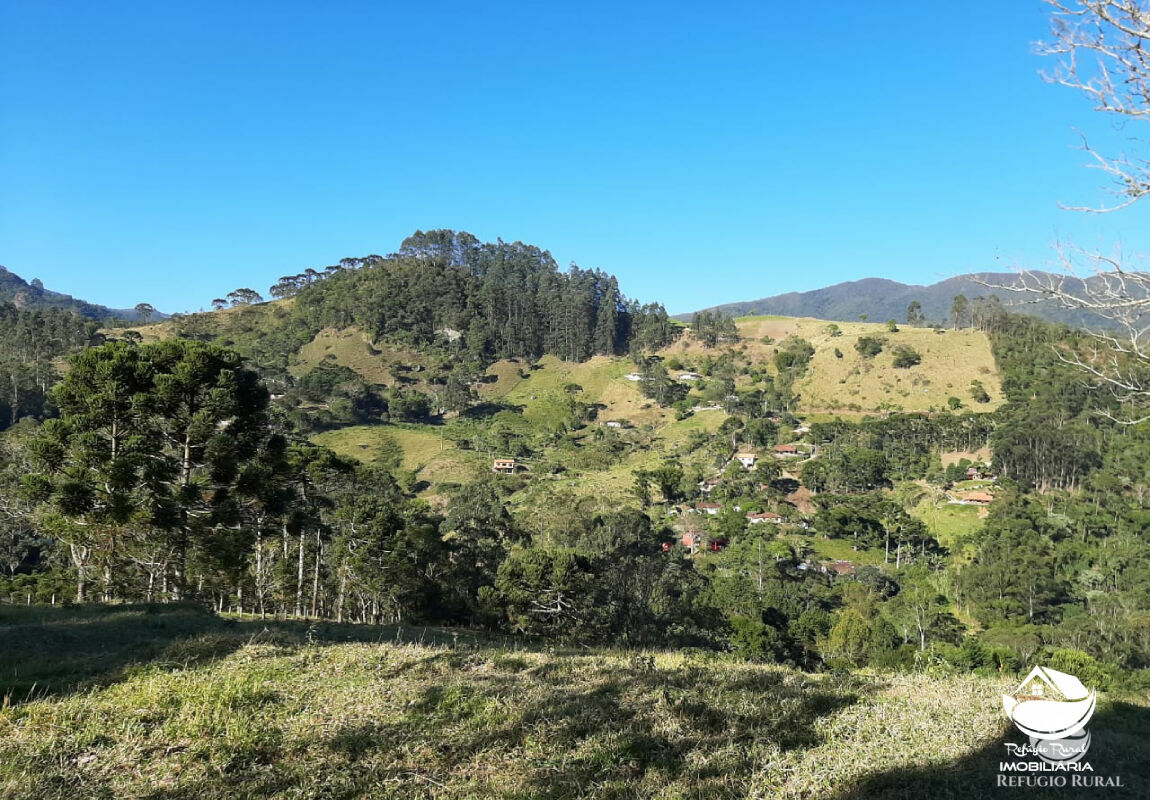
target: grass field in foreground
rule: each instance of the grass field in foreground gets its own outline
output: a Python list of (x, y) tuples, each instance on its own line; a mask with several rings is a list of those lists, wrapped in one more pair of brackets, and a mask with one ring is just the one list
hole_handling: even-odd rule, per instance
[[(1013, 681), (964, 676), (807, 674), (696, 651), (637, 653), (618, 650), (535, 648), (445, 631), (225, 620), (183, 606), (174, 608), (87, 608), (83, 612), (0, 607), (0, 688), (53, 672), (40, 698), (12, 695), (0, 710), (0, 796), (20, 800), (103, 798), (833, 798), (1053, 797), (1046, 790), (1015, 796), (995, 786), (1005, 741), (1022, 741), (1003, 716), (997, 695)], [(1091, 724), (1094, 773), (1120, 776), (1127, 790), (1106, 789), (1107, 797), (1146, 796), (1145, 743), (1150, 732), (1147, 704), (1103, 699)]]

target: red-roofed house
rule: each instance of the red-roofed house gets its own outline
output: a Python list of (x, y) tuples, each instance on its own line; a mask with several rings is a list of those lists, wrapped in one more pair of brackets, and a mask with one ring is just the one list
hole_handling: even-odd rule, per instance
[(493, 459), (492, 472), (503, 474), (514, 474), (516, 470), (516, 459)]
[(689, 548), (693, 554), (697, 548), (702, 545), (705, 536), (699, 532), (687, 532), (682, 535), (681, 541), (683, 546)]

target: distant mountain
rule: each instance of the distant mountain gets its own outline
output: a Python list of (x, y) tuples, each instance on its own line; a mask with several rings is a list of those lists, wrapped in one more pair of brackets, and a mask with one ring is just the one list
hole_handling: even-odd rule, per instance
[[(720, 311), (729, 316), (770, 315), (809, 317), (837, 321), (856, 321), (864, 313), (870, 321), (880, 322), (890, 319), (905, 322), (908, 305), (917, 300), (927, 321), (947, 322), (955, 295), (962, 294), (969, 299), (997, 296), (1001, 303), (1011, 310), (1078, 327), (1089, 326), (1107, 327), (1106, 323), (1094, 314), (1062, 308), (1051, 302), (1030, 302), (1026, 296), (1004, 291), (997, 291), (983, 284), (1011, 284), (1019, 277), (1016, 273), (987, 273), (957, 276), (928, 286), (910, 285), (882, 278), (867, 278), (805, 292), (792, 292), (750, 301), (730, 303), (699, 310)], [(675, 319), (690, 321), (692, 313), (675, 315)], [(1068, 281), (1067, 287), (1072, 288), (1079, 281)]]
[[(134, 309), (116, 309), (83, 301), (68, 295), (46, 289), (38, 279), (29, 283), (18, 275), (0, 266), (0, 302), (10, 302), (20, 308), (53, 308), (71, 310), (85, 317), (98, 320), (109, 318), (116, 318), (126, 320), (139, 320), (141, 315)], [(150, 317), (154, 320), (165, 319), (167, 315), (157, 312)]]

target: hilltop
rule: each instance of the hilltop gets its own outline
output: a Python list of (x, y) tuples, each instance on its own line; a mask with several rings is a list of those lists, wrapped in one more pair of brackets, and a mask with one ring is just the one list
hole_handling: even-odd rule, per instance
[[(70, 311), (93, 320), (118, 319), (127, 320), (140, 320), (142, 315), (135, 309), (117, 309), (84, 301), (65, 294), (49, 290), (37, 278), (30, 282), (0, 265), (0, 302), (11, 302), (19, 308), (50, 308)], [(155, 313), (154, 318), (162, 318), (166, 315)]]

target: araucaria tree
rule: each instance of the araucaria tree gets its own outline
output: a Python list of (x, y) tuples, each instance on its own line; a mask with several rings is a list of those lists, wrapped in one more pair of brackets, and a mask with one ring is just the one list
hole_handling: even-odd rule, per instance
[(44, 518), (52, 531), (67, 544), (77, 573), (78, 599), (84, 600), (93, 566), (102, 566), (106, 595), (115, 581), (113, 566), (129, 538), (138, 539), (148, 564), (157, 564), (169, 596), (177, 600), (187, 594), (189, 552), (207, 544), (214, 530), (235, 521), (237, 514), (236, 482), (246, 464), (254, 459), (267, 435), (267, 394), (255, 373), (245, 368), (236, 353), (210, 344), (176, 340), (140, 346), (114, 342), (73, 355), (66, 377), (53, 391), (62, 418), (46, 422), (33, 448), (43, 470), (27, 479), (30, 494), (43, 503)]

